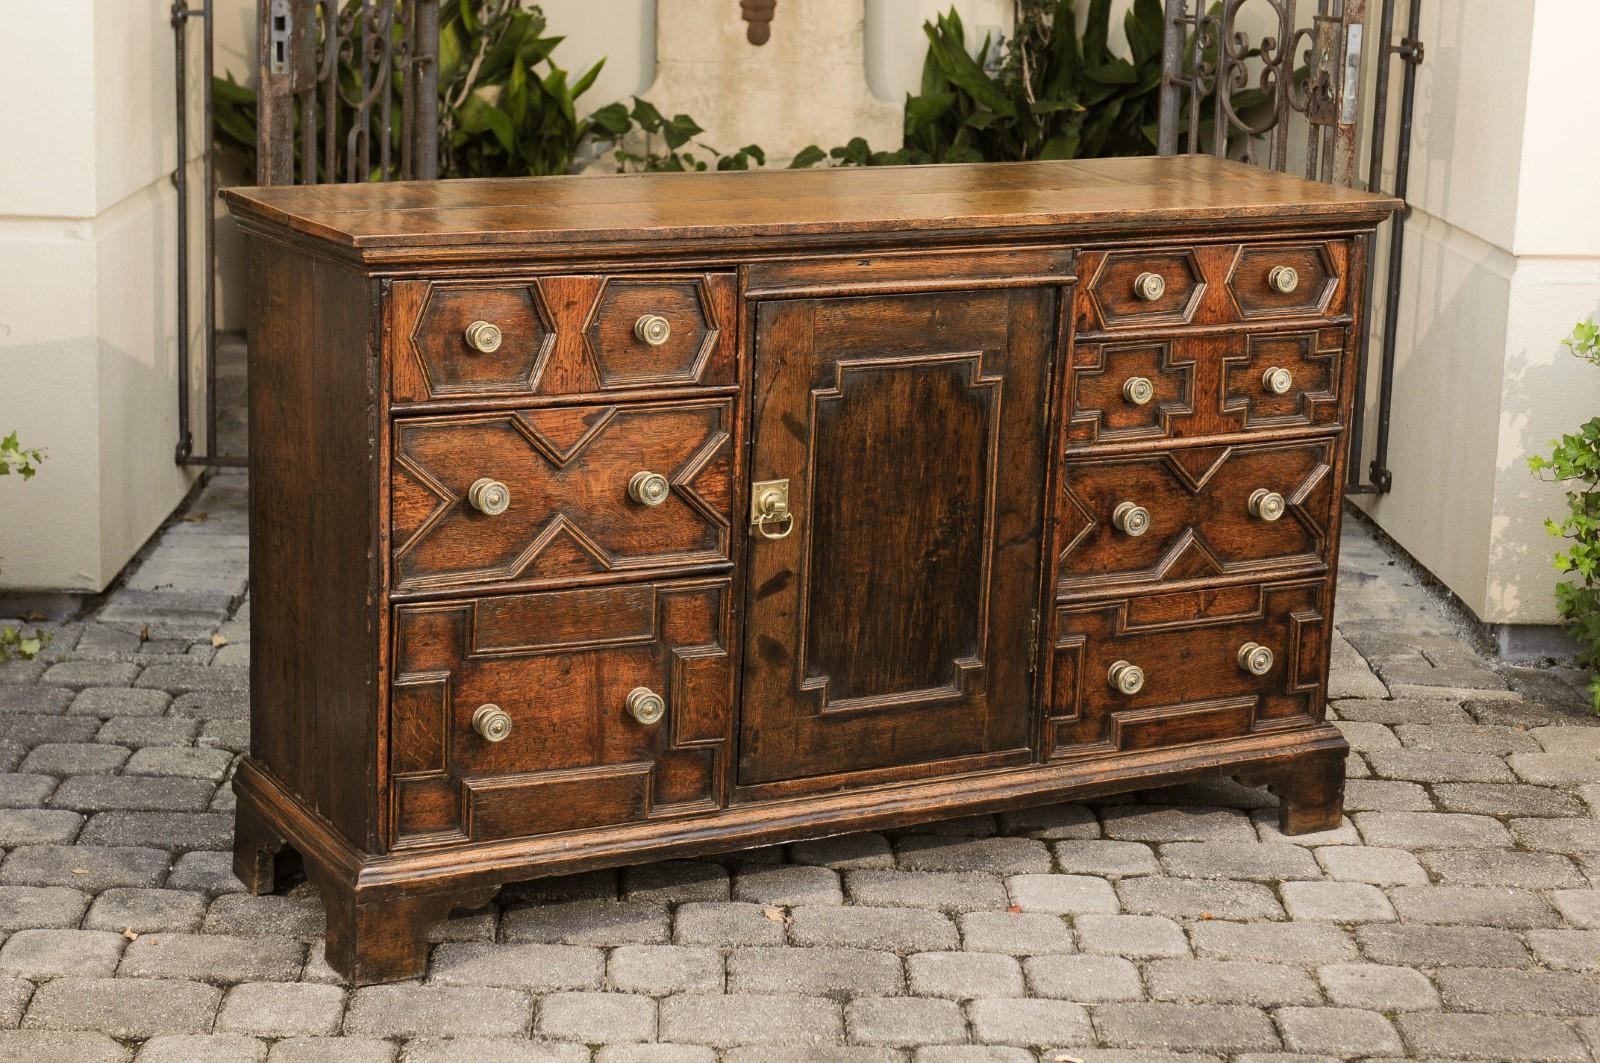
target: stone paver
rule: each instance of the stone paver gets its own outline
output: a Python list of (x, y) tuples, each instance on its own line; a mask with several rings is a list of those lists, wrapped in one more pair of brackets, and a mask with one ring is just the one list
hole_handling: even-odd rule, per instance
[(1288, 838), (1278, 832), (1272, 796), (1223, 780), (624, 869), (509, 886), (495, 905), (441, 927), (423, 979), (351, 990), (324, 963), (322, 909), (311, 887), (251, 898), (230, 872), (233, 760), (248, 744), (249, 619), (241, 474), (215, 474), (192, 504), (207, 520), (169, 526), (126, 582), (80, 622), (64, 626), (46, 661), (0, 670), (0, 1025), (0, 1060), (259, 1063), (965, 1063), (1310, 1063), (1328, 1060), (1572, 1061), (1600, 1058), (1600, 725), (1583, 711), (1580, 675), (1505, 667), (1483, 656), (1429, 592), (1351, 519), (1341, 568), (1330, 711), (1353, 746), (1344, 822), (1335, 830)]

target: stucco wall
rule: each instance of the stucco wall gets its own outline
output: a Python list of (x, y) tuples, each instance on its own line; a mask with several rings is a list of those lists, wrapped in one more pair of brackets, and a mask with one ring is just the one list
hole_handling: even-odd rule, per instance
[(1563, 506), (1561, 489), (1532, 479), (1525, 458), (1600, 409), (1600, 372), (1575, 361), (1559, 345), (1576, 320), (1600, 311), (1600, 218), (1592, 204), (1593, 174), (1600, 171), (1600, 145), (1583, 130), (1582, 111), (1600, 96), (1600, 74), (1588, 52), (1600, 29), (1600, 9), (1584, 0), (1465, 0), (1453, 5), (1425, 5), (1422, 33), (1428, 51), (1419, 75), (1405, 259), (1390, 462), (1396, 481), (1392, 494), (1362, 503), (1383, 527), (1462, 598), (1481, 620), (1496, 624), (1546, 624), (1556, 622), (1551, 555), (1558, 545), (1542, 527)]
[(6, 140), (22, 149), (0, 153), (0, 434), (16, 429), (27, 444), (48, 448), (48, 460), (35, 480), (0, 479), (0, 589), (93, 590), (102, 589), (183, 496), (190, 477), (175, 466), (174, 194), (168, 177), (174, 164), (171, 32), (164, 0), (58, 0), (48, 5), (9, 3), (0, 8), (8, 29), (0, 41), (0, 99), (6, 99)]

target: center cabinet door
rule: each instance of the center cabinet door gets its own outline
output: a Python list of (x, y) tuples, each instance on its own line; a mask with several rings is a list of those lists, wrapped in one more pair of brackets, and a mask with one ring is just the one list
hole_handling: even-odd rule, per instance
[(769, 792), (789, 792), (1025, 762), (1031, 758), (1031, 629), (1039, 591), (1047, 391), (1059, 317), (1057, 288), (1038, 288), (767, 301), (756, 304), (752, 480), (787, 480), (794, 530), (779, 540), (750, 529), (739, 779), (743, 786), (803, 779)]

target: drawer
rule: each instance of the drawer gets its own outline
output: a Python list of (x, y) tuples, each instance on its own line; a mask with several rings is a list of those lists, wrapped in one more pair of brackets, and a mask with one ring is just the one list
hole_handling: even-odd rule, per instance
[(1050, 698), (1046, 749), (1055, 757), (1126, 752), (1224, 739), (1259, 731), (1310, 725), (1321, 718), (1328, 628), (1326, 579), (1320, 578), (1135, 596), (1088, 604), (1058, 605), (1053, 618)]
[(1072, 384), (1067, 437), (1068, 447), (1087, 447), (1095, 444), (1208, 436), (1298, 426), (1322, 426), (1336, 423), (1340, 415), (1340, 388), (1348, 331), (1343, 325), (1305, 330), (1170, 336), (1157, 338), (1076, 342), (1072, 355)]
[(654, 275), (572, 275), (532, 278), (514, 283), (469, 281), (395, 281), (389, 296), (393, 401), (398, 403), (507, 396), (570, 396), (659, 387), (724, 386), (737, 384), (736, 343), (733, 330), (736, 283), (732, 274), (662, 274)]
[(1188, 325), (1213, 325), (1280, 318), (1323, 317), (1346, 313), (1348, 300), (1344, 278), (1350, 261), (1348, 240), (1275, 240), (1225, 244), (1201, 244), (1145, 249), (1115, 249), (1084, 252), (1080, 260), (1080, 275), (1086, 278), (1077, 302), (1076, 324), (1079, 334)]
[(729, 733), (733, 683), (729, 652), (729, 581), (714, 579), (609, 586), (406, 605), (394, 608), (394, 670), (389, 709), (389, 838), (397, 845), (505, 838), (615, 824), (721, 805), (723, 756)]
[(667, 403), (564, 407), (404, 419), (395, 422), (391, 479), (393, 585), (400, 590), (506, 582), (529, 582), (728, 561), (736, 456), (732, 435), (734, 407), (731, 397)]
[(1058, 594), (1085, 594), (1120, 585), (1318, 566), (1325, 562), (1331, 520), (1338, 500), (1333, 474), (1336, 438), (1303, 441), (1187, 448), (1100, 457), (1072, 458), (1066, 462), (1057, 513), (1057, 540), (1060, 544)]

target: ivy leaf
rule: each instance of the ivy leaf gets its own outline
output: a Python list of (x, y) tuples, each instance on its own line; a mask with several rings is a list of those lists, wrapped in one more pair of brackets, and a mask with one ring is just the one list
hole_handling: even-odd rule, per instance
[(632, 123), (625, 105), (620, 102), (615, 102), (599, 109), (590, 115), (589, 121), (613, 137), (625, 134), (631, 127)]
[(827, 158), (827, 153), (816, 144), (811, 144), (800, 150), (789, 164), (790, 169), (808, 168)]

